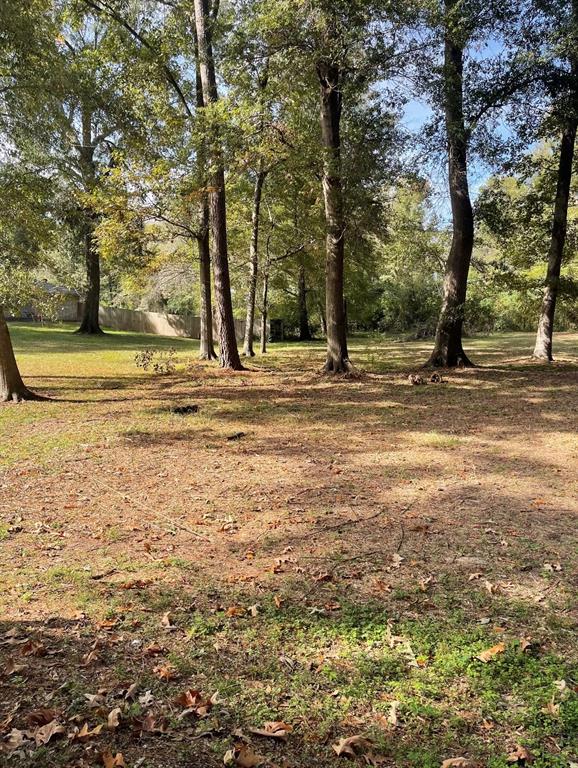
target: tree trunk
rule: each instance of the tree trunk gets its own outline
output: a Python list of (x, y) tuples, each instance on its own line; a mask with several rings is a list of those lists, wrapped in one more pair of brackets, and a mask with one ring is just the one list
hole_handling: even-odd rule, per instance
[[(578, 119), (575, 113), (567, 122), (562, 133), (560, 151), (556, 194), (554, 208), (552, 229), (546, 279), (533, 357), (544, 360), (552, 361), (553, 332), (556, 304), (559, 286), (562, 261), (567, 232), (567, 222), (572, 169), (578, 125)], [(573, 59), (572, 68), (577, 90), (575, 93), (574, 108), (578, 110), (578, 60)], [(575, 20), (578, 24), (578, 2), (573, 1)]]
[(263, 160), (261, 160), (255, 183), (252, 216), (252, 227), (250, 247), (250, 267), (248, 287), (246, 320), (243, 355), (250, 357), (254, 356), (253, 343), (255, 315), (255, 308), (258, 273), (258, 254), (260, 219), (260, 212), (263, 188), (268, 173), (264, 168)]
[(87, 284), (81, 324), (77, 332), (81, 334), (103, 334), (99, 321), (100, 287), (100, 260), (94, 237), (92, 220), (85, 224), (85, 230), (83, 235), (87, 280)]
[(0, 402), (18, 402), (26, 400), (36, 400), (41, 398), (28, 390), (22, 380), (16, 361), (7, 324), (2, 307), (0, 307)]
[[(467, 156), (468, 148), (468, 134), (465, 126), (463, 108), (463, 47), (453, 39), (448, 24), (446, 28), (444, 82), (445, 116), (448, 153), (448, 170), (453, 228), (452, 241), (445, 274), (442, 305), (437, 327), (434, 348), (427, 364), (436, 367), (472, 366), (463, 349), (462, 336), (468, 277), (474, 241), (474, 222), (468, 184)], [(445, 0), (448, 14), (459, 0)]]
[[(100, 268), (100, 259), (94, 233), (96, 218), (95, 214), (89, 210), (85, 210), (82, 236), (84, 244), (84, 251), (86, 268), (87, 286), (84, 304), (82, 321), (77, 333), (84, 334), (103, 334), (99, 321), (99, 312), (101, 281)], [(82, 145), (78, 147), (80, 166), (85, 192), (89, 193), (93, 191), (96, 181), (96, 170), (94, 160), (94, 147), (92, 141), (92, 114), (89, 109), (83, 106), (82, 113)]]
[(298, 302), (299, 324), (299, 341), (307, 341), (311, 340), (311, 333), (309, 324), (309, 320), (307, 304), (307, 293), (305, 267), (301, 262), (299, 270), (298, 285)]
[(268, 309), (268, 296), (269, 276), (269, 272), (267, 268), (263, 276), (262, 310), (261, 323), (261, 345), (260, 350), (263, 355), (267, 352), (267, 347), (268, 335), (267, 331)]
[(201, 230), (197, 241), (198, 245), (200, 268), (200, 344), (199, 359), (206, 360), (216, 360), (217, 356), (214, 349), (213, 336), (212, 302), (211, 297), (211, 265), (209, 235), (209, 212), (208, 201), (205, 197), (201, 204)]
[[(200, 339), (199, 360), (216, 360), (217, 356), (214, 349), (211, 286), (210, 225), (209, 201), (206, 190), (207, 182), (206, 143), (204, 137), (201, 137), (197, 160), (198, 170), (198, 182), (203, 191), (201, 201), (199, 205), (199, 234), (197, 241), (199, 254), (200, 296)], [(200, 111), (204, 106), (203, 90), (201, 79), (199, 51), (195, 24), (193, 27), (196, 73), (195, 83), (196, 91), (196, 106)]]
[[(225, 183), (224, 164), (218, 131), (216, 129), (211, 137), (211, 165), (214, 170), (210, 179), (209, 212), (216, 306), (218, 322), (220, 353), (219, 358), (221, 367), (236, 370), (243, 370), (237, 347), (231, 295), (228, 256)], [(207, 0), (194, 0), (195, 22), (198, 44), (200, 69), (204, 107), (218, 102), (218, 95), (211, 39), (211, 32)]]
[(321, 301), (319, 301), (318, 306), (321, 322), (322, 331), (323, 335), (327, 336), (327, 325), (325, 311), (323, 305)]
[(325, 371), (329, 373), (345, 373), (351, 370), (347, 347), (347, 337), (344, 306), (344, 253), (345, 231), (344, 205), (341, 172), (340, 135), (340, 126), (342, 98), (339, 88), (339, 67), (325, 62), (318, 62), (317, 69), (320, 85), (320, 109), (322, 138), (324, 150), (323, 175), (323, 186), (326, 226), (326, 312), (327, 334), (327, 355)]

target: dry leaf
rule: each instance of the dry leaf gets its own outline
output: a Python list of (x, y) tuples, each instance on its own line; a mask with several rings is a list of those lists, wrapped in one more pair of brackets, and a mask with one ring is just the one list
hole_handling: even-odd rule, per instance
[(124, 759), (122, 753), (118, 753), (114, 756), (109, 750), (103, 752), (101, 756), (102, 762), (105, 768), (125, 768), (125, 764)]
[(217, 699), (217, 694), (207, 700), (199, 691), (188, 689), (175, 698), (175, 703), (180, 705), (185, 708), (179, 717), (181, 719), (189, 714), (193, 714), (199, 717), (207, 717)]
[(260, 736), (267, 737), (279, 740), (286, 741), (289, 733), (293, 732), (293, 728), (292, 726), (281, 721), (274, 721), (272, 722), (265, 722), (262, 728), (250, 728), (249, 731), (253, 734)]
[(26, 656), (43, 657), (47, 655), (47, 650), (41, 642), (33, 640), (28, 640), (27, 642), (21, 645), (20, 652), (21, 654)]
[(26, 720), (30, 727), (36, 727), (43, 726), (55, 720), (59, 713), (57, 710), (44, 708), (40, 708), (30, 712), (27, 716)]
[(226, 616), (230, 618), (245, 616), (247, 610), (243, 607), (238, 605), (233, 605), (226, 609)]
[(441, 768), (474, 768), (475, 763), (468, 759), (463, 757), (457, 757), (455, 758), (447, 759), (442, 762)]
[(17, 674), (27, 668), (26, 665), (16, 663), (12, 657), (9, 657), (6, 662), (4, 668), (4, 672), (7, 677), (13, 674)]
[(34, 734), (35, 741), (38, 746), (47, 744), (54, 736), (62, 735), (66, 733), (66, 729), (57, 720), (53, 720), (37, 730)]
[(533, 756), (528, 749), (521, 745), (517, 744), (516, 749), (507, 756), (507, 762), (511, 764), (529, 765), (533, 760)]
[(341, 738), (332, 747), (337, 756), (342, 756), (353, 757), (370, 749), (372, 745), (371, 741), (364, 737), (359, 735)]
[(389, 713), (387, 717), (387, 723), (393, 727), (397, 727), (398, 723), (397, 710), (400, 705), (399, 701), (396, 700), (391, 702)]
[(93, 729), (91, 731), (87, 722), (85, 722), (81, 728), (71, 735), (69, 735), (69, 739), (83, 742), (87, 741), (91, 738), (100, 734), (104, 726), (100, 724)]
[(166, 611), (163, 615), (160, 622), (162, 627), (167, 631), (172, 631), (178, 628), (173, 624), (171, 619), (170, 612)]
[(240, 766), (240, 768), (255, 768), (264, 762), (264, 758), (256, 753), (247, 745), (238, 742), (231, 750), (228, 750), (223, 759), (224, 765), (233, 765)]
[(120, 707), (116, 707), (108, 714), (107, 723), (107, 727), (109, 730), (113, 730), (119, 727), (121, 718), (122, 712)]
[(169, 681), (175, 679), (178, 675), (176, 668), (170, 663), (155, 666), (153, 669), (154, 674), (161, 680)]
[(488, 663), (498, 655), (502, 653), (506, 650), (506, 646), (504, 642), (500, 642), (495, 645), (477, 655), (475, 658), (483, 662), (484, 663)]

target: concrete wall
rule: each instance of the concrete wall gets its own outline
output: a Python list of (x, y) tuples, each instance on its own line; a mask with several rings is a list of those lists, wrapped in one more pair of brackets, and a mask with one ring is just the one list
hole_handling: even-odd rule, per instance
[[(174, 337), (180, 337), (200, 339), (200, 318), (192, 315), (178, 315), (100, 306), (99, 311), (99, 318), (102, 326), (117, 330)], [(245, 328), (245, 321), (235, 319), (236, 336), (239, 341), (243, 339)], [(217, 337), (217, 330), (214, 324), (214, 329), (215, 340)]]

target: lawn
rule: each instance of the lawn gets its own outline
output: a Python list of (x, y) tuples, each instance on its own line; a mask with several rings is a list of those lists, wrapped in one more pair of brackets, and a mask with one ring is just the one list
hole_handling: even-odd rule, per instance
[[(405, 343), (376, 337), (353, 338), (350, 351), (360, 377), (334, 380), (322, 376), (323, 343), (272, 345), (270, 354), (251, 360), (247, 372), (228, 373), (196, 360), (197, 342), (117, 333), (94, 339), (71, 335), (69, 327), (10, 326), (26, 383), (51, 400), (0, 407), (0, 689), (0, 765), (191, 768), (222, 765), (337, 768), (342, 764), (435, 768), (453, 757), (469, 760), (458, 765), (576, 768), (578, 762), (577, 553), (578, 477), (578, 334), (558, 335), (555, 365), (530, 362), (533, 337), (527, 333), (471, 339), (466, 347), (480, 367), (448, 373), (443, 383), (412, 387), (406, 378), (426, 357), (429, 341)], [(144, 347), (176, 348), (176, 373), (162, 376), (136, 368), (133, 355)], [(198, 413), (178, 417), (170, 407), (197, 404)]]

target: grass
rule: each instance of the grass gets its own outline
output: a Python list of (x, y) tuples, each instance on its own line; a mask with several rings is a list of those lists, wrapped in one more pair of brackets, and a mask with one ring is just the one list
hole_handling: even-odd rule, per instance
[[(94, 729), (116, 706), (123, 710), (120, 727), (86, 739), (56, 738), (39, 747), (29, 740), (9, 758), (24, 766), (100, 765), (102, 751), (122, 752), (127, 766), (219, 766), (234, 743), (244, 740), (266, 765), (334, 767), (341, 761), (330, 746), (340, 738), (360, 734), (372, 740), (372, 761), (402, 768), (434, 768), (450, 757), (466, 756), (479, 766), (506, 768), (508, 755), (522, 745), (530, 750), (537, 768), (574, 768), (578, 758), (578, 679), (575, 600), (577, 486), (576, 395), (578, 335), (561, 333), (555, 346), (560, 360), (550, 367), (530, 362), (532, 335), (512, 334), (469, 340), (468, 350), (481, 367), (447, 374), (444, 384), (410, 387), (406, 375), (427, 358), (428, 342), (400, 343), (393, 339), (356, 336), (351, 343), (352, 359), (364, 373), (360, 379), (331, 381), (320, 375), (323, 343), (272, 345), (270, 355), (250, 361), (246, 372), (231, 374), (196, 360), (197, 342), (118, 333), (92, 339), (72, 335), (69, 327), (10, 326), (26, 383), (52, 400), (0, 407), (0, 663), (7, 675), (0, 682), (0, 761), (11, 752), (6, 740), (11, 729), (25, 730), (30, 712), (47, 706), (71, 734), (86, 721)], [(133, 355), (145, 347), (176, 348), (179, 365), (174, 376), (155, 376), (136, 369)], [(205, 716), (184, 716), (174, 698), (189, 687), (220, 698)], [(250, 729), (273, 719), (293, 725), (286, 743), (252, 735)], [(169, 413), (171, 404), (198, 403), (199, 414), (183, 418)], [(476, 656), (499, 643), (500, 651), (485, 664)], [(102, 704), (90, 709), (87, 696), (100, 692)]]

